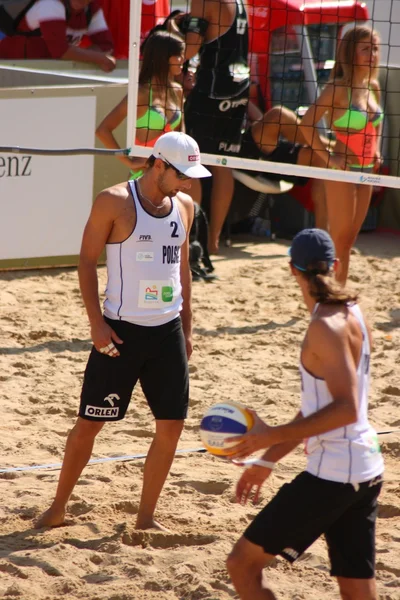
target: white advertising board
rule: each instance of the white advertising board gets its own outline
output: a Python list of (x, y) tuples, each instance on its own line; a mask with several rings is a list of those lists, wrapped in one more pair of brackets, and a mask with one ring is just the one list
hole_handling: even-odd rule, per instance
[[(79, 253), (83, 229), (91, 208), (92, 201), (94, 157), (89, 155), (67, 156), (43, 156), (26, 153), (6, 154), (0, 152), (0, 260), (9, 259), (75, 255)], [(0, 146), (40, 148), (74, 148), (94, 146), (96, 97), (75, 97), (39, 98), (0, 100)]]

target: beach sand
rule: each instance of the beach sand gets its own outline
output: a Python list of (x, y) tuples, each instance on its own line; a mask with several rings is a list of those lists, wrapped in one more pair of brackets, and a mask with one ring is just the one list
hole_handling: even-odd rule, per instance
[[(191, 378), (190, 411), (179, 448), (190, 451), (177, 455), (159, 503), (157, 517), (172, 533), (134, 531), (144, 459), (109, 460), (87, 466), (70, 500), (66, 527), (35, 530), (32, 521), (47, 508), (55, 492), (59, 470), (46, 468), (0, 473), (0, 597), (28, 600), (165, 600), (226, 600), (237, 597), (225, 569), (225, 559), (231, 548), (260, 507), (238, 505), (235, 500), (235, 485), (242, 469), (228, 462), (198, 451), (201, 446), (198, 428), (203, 412), (216, 401), (236, 400), (254, 409), (272, 425), (291, 419), (299, 407), (299, 348), (309, 317), (288, 267), (287, 242), (241, 241), (223, 251), (215, 260), (219, 281), (193, 283), (194, 350), (190, 365)], [(76, 269), (58, 269), (0, 273), (0, 385), (1, 407), (0, 468), (56, 464), (62, 460), (66, 437), (75, 420), (84, 370), (91, 344), (89, 327), (80, 295)], [(378, 431), (400, 428), (400, 237), (372, 233), (361, 235), (352, 256), (350, 284), (361, 292), (364, 308), (373, 328), (372, 385), (370, 397), (370, 419)], [(380, 436), (386, 465), (386, 482), (381, 496), (377, 528), (377, 580), (381, 600), (400, 600), (400, 434)], [(329, 600), (339, 597), (335, 581), (331, 579), (325, 541), (317, 540), (293, 566), (278, 557), (266, 573), (280, 600)], [(140, 389), (136, 390), (126, 419), (106, 426), (96, 440), (93, 458), (109, 458), (146, 453), (153, 434), (153, 421)], [(302, 447), (279, 463), (272, 478), (264, 484), (263, 503), (306, 465)], [(106, 269), (99, 267), (100, 289), (104, 289)]]

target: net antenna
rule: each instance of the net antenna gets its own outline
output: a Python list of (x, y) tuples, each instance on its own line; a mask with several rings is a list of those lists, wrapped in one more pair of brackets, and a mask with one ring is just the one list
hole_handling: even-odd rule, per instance
[[(235, 169), (243, 169), (253, 171), (278, 174), (284, 179), (284, 175), (313, 178), (317, 179), (400, 189), (400, 177), (375, 173), (338, 170), (293, 164), (273, 162), (266, 160), (258, 160), (231, 156), (227, 156), (202, 153), (202, 164), (216, 166), (225, 166)], [(127, 148), (130, 148), (130, 156), (139, 157), (148, 157), (151, 153), (150, 148), (135, 144), (136, 134), (136, 118), (138, 95), (139, 67), (141, 35), (142, 0), (130, 0), (130, 26), (129, 59), (128, 106), (127, 133)], [(310, 89), (314, 84), (315, 73), (314, 66), (310, 64), (309, 45), (308, 38), (300, 46), (303, 61), (309, 65), (303, 63), (303, 67), (311, 77)], [(299, 38), (302, 32), (297, 28), (296, 33)], [(325, 124), (321, 121), (318, 127), (325, 128)]]

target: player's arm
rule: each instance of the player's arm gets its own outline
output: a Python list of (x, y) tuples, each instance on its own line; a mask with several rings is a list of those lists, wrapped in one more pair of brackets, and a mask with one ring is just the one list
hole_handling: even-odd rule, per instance
[(193, 200), (187, 194), (179, 193), (180, 204), (182, 208), (181, 212), (186, 229), (186, 239), (181, 248), (180, 259), (180, 275), (181, 279), (183, 303), (181, 313), (182, 325), (186, 343), (187, 354), (189, 359), (192, 352), (192, 281), (189, 259), (189, 235), (194, 216)]
[(192, 0), (190, 12), (189, 14), (179, 15), (176, 19), (176, 24), (179, 30), (179, 33), (184, 36), (186, 45), (185, 54), (185, 61), (188, 60), (197, 54), (201, 47), (208, 27), (209, 19), (206, 10), (206, 0)]
[[(92, 339), (97, 351), (113, 342), (122, 343), (122, 341), (108, 325), (104, 320), (101, 312), (98, 288), (97, 263), (111, 232), (120, 207), (120, 196), (115, 187), (100, 193), (94, 203), (83, 234), (78, 271), (81, 292), (91, 327)], [(119, 356), (119, 352), (115, 350), (112, 357)]]
[[(253, 501), (257, 504), (262, 486), (272, 473), (274, 464), (291, 452), (301, 443), (301, 439), (278, 444), (267, 449), (261, 457), (261, 461), (263, 461), (267, 464), (254, 464), (245, 469), (238, 481), (236, 488), (236, 496), (239, 503), (245, 504), (251, 496)], [(303, 413), (299, 412), (292, 421), (300, 419)]]
[(319, 435), (356, 422), (358, 417), (357, 382), (357, 369), (349, 345), (348, 337), (345, 328), (339, 331), (329, 325), (326, 321), (316, 320), (309, 325), (308, 338), (310, 350), (319, 359), (321, 370), (321, 378), (325, 380), (333, 399), (330, 404), (308, 416), (300, 418), (290, 423), (274, 427), (269, 426), (259, 419), (254, 427), (246, 435), (235, 439), (239, 442), (233, 450), (233, 458), (242, 458), (257, 450), (284, 443), (308, 438)]
[(110, 190), (105, 190), (98, 195), (94, 203), (88, 220), (85, 227), (82, 240), (78, 270), (79, 279), (82, 296), (87, 312), (90, 323), (93, 324), (103, 320), (102, 313), (100, 307), (98, 288), (97, 265), (98, 260), (104, 248), (113, 226), (115, 215), (115, 204)]

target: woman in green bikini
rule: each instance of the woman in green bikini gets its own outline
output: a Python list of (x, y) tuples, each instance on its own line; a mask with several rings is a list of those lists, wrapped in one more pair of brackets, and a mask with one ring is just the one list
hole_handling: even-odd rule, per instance
[[(300, 129), (309, 146), (314, 150), (329, 168), (367, 172), (371, 172), (378, 168), (381, 162), (380, 151), (380, 139), (382, 127), (383, 114), (380, 104), (380, 91), (378, 81), (379, 50), (380, 40), (378, 34), (367, 26), (356, 26), (345, 33), (339, 44), (335, 63), (330, 82), (324, 89), (314, 105), (310, 107), (301, 122)], [(348, 275), (350, 252), (367, 214), (372, 194), (372, 186), (341, 182), (325, 181), (329, 231), (336, 248), (336, 254), (340, 261), (337, 278), (339, 282), (345, 283)], [(319, 136), (316, 126), (324, 116), (335, 134), (336, 142), (334, 153), (329, 153)]]
[[(156, 31), (147, 39), (143, 52), (143, 58), (139, 75), (138, 101), (135, 144), (153, 147), (157, 140), (162, 134), (172, 130), (183, 131), (182, 115), (183, 94), (181, 85), (174, 80), (181, 74), (184, 58), (184, 43), (181, 37), (164, 31)], [(128, 108), (128, 99), (126, 95), (121, 102), (105, 117), (96, 130), (96, 135), (108, 149), (118, 149), (119, 145), (113, 134), (114, 130), (122, 123), (127, 116)], [(140, 159), (121, 156), (117, 158), (133, 170), (132, 178), (136, 178), (141, 175), (146, 159)]]

